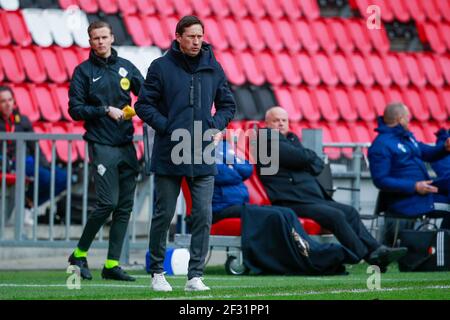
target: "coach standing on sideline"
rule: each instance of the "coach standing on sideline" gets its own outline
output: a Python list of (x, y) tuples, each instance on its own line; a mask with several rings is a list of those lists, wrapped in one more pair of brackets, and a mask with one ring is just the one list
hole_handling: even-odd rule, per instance
[[(203, 141), (202, 136), (209, 129), (223, 130), (234, 116), (235, 102), (227, 83), (223, 69), (214, 57), (211, 46), (203, 41), (204, 25), (196, 16), (185, 16), (176, 25), (176, 37), (166, 55), (153, 61), (150, 67), (136, 105), (136, 114), (156, 131), (151, 167), (155, 173), (156, 197), (156, 210), (152, 220), (149, 245), (151, 262), (150, 269), (152, 276), (152, 289), (156, 291), (172, 291), (171, 287), (164, 277), (163, 264), (165, 254), (167, 233), (174, 214), (182, 178), (186, 176), (192, 196), (192, 215), (190, 257), (188, 272), (188, 280), (185, 287), (186, 291), (201, 291), (211, 289), (203, 283), (202, 278), (208, 246), (212, 215), (212, 197), (214, 186), (214, 176), (217, 172), (214, 161), (210, 164), (205, 163), (202, 154), (205, 149), (212, 141), (221, 139), (221, 132), (209, 137), (209, 141)], [(176, 164), (171, 156), (173, 149), (177, 142), (171, 141), (172, 133), (179, 128), (190, 134), (192, 143), (187, 153), (190, 158), (189, 163)], [(194, 127), (201, 125), (200, 136), (194, 136)], [(214, 102), (217, 111), (212, 118), (211, 111)], [(193, 161), (201, 157), (201, 162)]]
[(129, 281), (136, 280), (124, 272), (119, 266), (121, 251), (133, 204), (136, 183), (135, 179), (139, 169), (135, 148), (132, 142), (134, 130), (133, 124), (122, 109), (131, 104), (130, 90), (137, 96), (143, 82), (143, 77), (135, 66), (129, 61), (119, 57), (112, 47), (114, 40), (111, 26), (102, 20), (90, 24), (88, 31), (91, 50), (89, 58), (76, 68), (70, 85), (69, 98), (69, 113), (74, 120), (83, 120), (86, 131), (84, 138), (89, 143), (89, 155), (93, 171), (97, 199), (95, 211), (90, 215), (76, 249), (69, 258), (69, 263), (80, 267), (83, 279), (92, 279), (86, 259), (88, 250), (97, 233), (112, 212), (112, 223), (110, 231), (108, 256), (101, 276), (106, 279)]

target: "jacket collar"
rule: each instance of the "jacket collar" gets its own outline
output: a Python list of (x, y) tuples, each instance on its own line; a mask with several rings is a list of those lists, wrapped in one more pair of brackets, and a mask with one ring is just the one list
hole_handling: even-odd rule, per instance
[[(205, 42), (203, 42), (200, 54), (201, 54), (199, 64), (197, 70), (194, 71), (196, 72), (203, 70), (213, 69), (217, 63), (213, 54), (212, 51), (211, 45)], [(175, 40), (173, 40), (170, 48), (168, 52), (168, 57), (172, 59), (176, 63), (187, 72), (191, 72), (185, 54), (180, 50), (179, 43)]]
[(443, 142), (448, 138), (450, 137), (450, 129), (446, 130), (448, 129), (441, 128), (443, 129), (438, 130), (435, 134), (437, 138), (437, 142)]
[(399, 124), (393, 127), (390, 127), (386, 125), (383, 119), (383, 117), (379, 116), (377, 120), (378, 122), (378, 126), (375, 130), (381, 134), (383, 133), (390, 134), (401, 137), (411, 137), (413, 136), (412, 132), (407, 130), (402, 126)]
[(107, 58), (102, 58), (96, 55), (92, 49), (90, 50), (89, 59), (91, 62), (99, 66), (105, 66), (109, 64), (114, 64), (117, 60), (118, 55), (116, 50), (113, 48), (111, 48), (111, 56)]

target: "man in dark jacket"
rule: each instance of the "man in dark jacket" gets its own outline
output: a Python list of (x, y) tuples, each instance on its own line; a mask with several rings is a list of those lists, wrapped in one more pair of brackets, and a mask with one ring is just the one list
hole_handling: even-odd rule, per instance
[[(165, 253), (167, 232), (173, 216), (182, 178), (186, 176), (193, 199), (190, 257), (187, 283), (185, 289), (189, 291), (210, 290), (201, 282), (207, 251), (211, 220), (211, 201), (213, 192), (214, 176), (216, 172), (213, 153), (214, 146), (210, 147), (212, 140), (217, 141), (221, 139), (220, 133), (233, 117), (235, 110), (235, 103), (222, 68), (213, 55), (211, 46), (203, 41), (204, 30), (202, 22), (195, 16), (186, 16), (179, 21), (176, 28), (176, 38), (166, 55), (153, 61), (150, 67), (144, 84), (136, 104), (136, 111), (139, 117), (153, 128), (156, 132), (151, 162), (151, 169), (156, 175), (156, 211), (152, 220), (149, 245), (151, 261), (150, 268), (152, 275), (152, 289), (158, 291), (172, 291), (171, 287), (165, 279), (163, 272), (163, 262)], [(208, 159), (203, 158), (206, 150), (212, 150)], [(212, 117), (211, 110), (214, 102), (217, 113)], [(180, 136), (185, 138), (179, 143)]]
[(114, 39), (110, 25), (102, 21), (90, 23), (88, 30), (91, 48), (89, 59), (80, 64), (74, 71), (69, 92), (69, 113), (74, 120), (83, 120), (86, 131), (84, 138), (89, 144), (89, 155), (92, 166), (95, 171), (94, 180), (97, 198), (96, 209), (89, 217), (77, 247), (69, 259), (70, 264), (80, 266), (82, 278), (92, 279), (86, 260), (87, 252), (98, 231), (112, 212), (112, 222), (110, 232), (108, 256), (101, 276), (106, 279), (130, 281), (135, 281), (119, 267), (119, 261), (131, 211), (133, 207), (134, 194), (136, 185), (135, 179), (139, 170), (135, 148), (132, 142), (134, 130), (132, 121), (125, 116), (123, 109), (128, 110), (131, 103), (130, 91), (137, 95), (143, 81), (143, 77), (135, 66), (129, 61), (117, 56), (117, 52), (111, 47)]
[[(34, 133), (31, 122), (26, 116), (21, 114), (16, 106), (14, 94), (11, 88), (7, 86), (0, 86), (0, 132), (25, 132)], [(50, 165), (41, 151), (39, 158), (39, 168), (38, 173), (39, 179), (38, 184), (39, 188), (38, 199), (39, 206), (50, 198), (50, 192), (51, 174)], [(27, 145), (27, 155), (25, 165), (25, 172), (28, 177), (35, 177), (35, 143), (30, 141)], [(59, 194), (66, 189), (67, 177), (67, 173), (59, 167), (55, 167), (55, 196)], [(7, 171), (14, 170), (16, 154), (16, 144), (12, 141), (7, 141)], [(26, 194), (28, 205), (30, 208), (33, 197), (33, 190), (34, 184), (30, 184)], [(28, 225), (34, 225), (31, 212), (27, 207), (25, 213), (24, 222)], [(0, 153), (0, 161), (2, 156)]]
[(366, 260), (369, 264), (378, 265), (382, 272), (386, 271), (388, 264), (401, 258), (406, 252), (406, 248), (393, 249), (380, 245), (368, 231), (361, 221), (359, 214), (356, 209), (350, 206), (336, 202), (327, 194), (316, 178), (321, 172), (324, 167), (323, 161), (311, 150), (303, 147), (297, 136), (289, 130), (288, 114), (282, 107), (275, 107), (268, 110), (266, 114), (266, 126), (273, 130), (277, 130), (280, 134), (274, 135), (269, 131), (268, 149), (270, 150), (272, 136), (279, 136), (279, 171), (274, 175), (261, 175), (260, 171), (263, 166), (258, 162), (258, 173), (271, 201), (274, 205), (290, 207), (301, 217), (313, 219), (323, 227), (331, 231), (344, 247), (348, 249), (360, 259)]
[[(387, 106), (383, 116), (378, 119), (378, 135), (372, 144), (368, 153), (372, 178), (376, 187), (391, 194), (386, 200), (388, 210), (400, 214), (413, 217), (429, 213), (435, 210), (435, 203), (448, 202), (448, 193), (434, 185), (426, 167), (424, 161), (431, 162), (443, 159), (450, 151), (450, 137), (435, 146), (430, 146), (417, 141), (408, 126), (411, 117), (408, 109), (403, 103), (395, 103)], [(440, 184), (445, 184), (442, 176)]]

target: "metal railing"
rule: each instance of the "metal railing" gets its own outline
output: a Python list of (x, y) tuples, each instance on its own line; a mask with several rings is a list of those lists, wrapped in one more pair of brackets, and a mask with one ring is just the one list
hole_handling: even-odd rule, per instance
[[(25, 133), (10, 133), (0, 132), (1, 162), (2, 173), (6, 173), (8, 164), (7, 149), (8, 143), (14, 143), (16, 148), (13, 170), (15, 177), (15, 182), (8, 186), (6, 180), (6, 174), (1, 174), (0, 219), (0, 246), (29, 247), (75, 247), (81, 234), (81, 228), (77, 234), (71, 234), (75, 226), (71, 223), (72, 217), (72, 196), (75, 188), (79, 189), (82, 194), (82, 210), (81, 227), (86, 224), (88, 211), (89, 183), (90, 175), (88, 153), (88, 145), (83, 140), (81, 134), (47, 134)], [(130, 248), (148, 248), (148, 227), (153, 211), (153, 178), (140, 173), (135, 194), (135, 199), (126, 241), (125, 256)], [(48, 225), (38, 224), (39, 211), (43, 209), (38, 206), (39, 190), (39, 161), (41, 149), (40, 144), (44, 141), (50, 141), (51, 150), (50, 169), (50, 198), (46, 205), (49, 210)], [(67, 174), (67, 183), (65, 193), (66, 201), (63, 225), (55, 226), (56, 203), (58, 199), (55, 193), (55, 180), (57, 161), (57, 143), (62, 144), (67, 143), (67, 163), (65, 167)], [(25, 197), (27, 185), (33, 184), (33, 218), (34, 224), (29, 228), (24, 226)], [(26, 174), (27, 144), (34, 144), (34, 176), (31, 180)], [(98, 236), (98, 241), (94, 241), (93, 247), (106, 248), (108, 245), (102, 228)], [(83, 159), (74, 162), (73, 147), (81, 149), (85, 155)], [(72, 179), (74, 175), (74, 164), (78, 165), (81, 170), (81, 178), (76, 183)], [(15, 212), (11, 227), (7, 226), (7, 216), (12, 215), (11, 210)], [(142, 140), (142, 136), (135, 136), (134, 141), (136, 145)], [(11, 231), (12, 228), (12, 237), (7, 237), (6, 231)], [(142, 207), (147, 204), (147, 209)], [(59, 231), (57, 235), (55, 231)]]

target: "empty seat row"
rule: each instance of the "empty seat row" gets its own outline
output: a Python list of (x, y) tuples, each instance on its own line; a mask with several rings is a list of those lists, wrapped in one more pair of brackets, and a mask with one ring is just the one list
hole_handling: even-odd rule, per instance
[(375, 120), (377, 116), (382, 114), (386, 104), (393, 102), (402, 102), (410, 107), (413, 118), (419, 121), (447, 121), (450, 116), (450, 87), (437, 89), (430, 87), (421, 88), (409, 87), (404, 88), (394, 87), (383, 88), (379, 87), (365, 88), (359, 86), (351, 88), (341, 87), (302, 87), (276, 86), (274, 91), (278, 104), (284, 107), (288, 112), (290, 121), (306, 120), (310, 122), (317, 122), (323, 120), (332, 123), (342, 120), (353, 122), (360, 120), (369, 122)]
[(233, 16), (240, 18), (252, 16), (258, 19), (269, 16), (277, 19), (286, 16), (295, 19), (302, 17), (309, 19), (316, 19), (320, 17), (320, 11), (316, 0), (285, 0), (281, 1), (265, 0), (59, 0), (60, 7), (65, 9), (71, 6), (77, 5), (84, 11), (88, 13), (96, 13), (101, 11), (107, 14), (115, 14), (120, 12), (123, 14), (134, 14), (140, 12), (147, 14), (154, 14), (166, 16), (175, 15), (181, 16), (194, 14), (201, 18), (205, 18), (214, 15), (222, 18)]
[(309, 54), (305, 52), (294, 53), (284, 52), (274, 53), (270, 51), (255, 52), (249, 51), (227, 51), (216, 51), (216, 57), (223, 67), (230, 82), (236, 85), (241, 85), (247, 82), (256, 85), (262, 85), (265, 81), (277, 86), (284, 83), (296, 86), (302, 84), (315, 86), (321, 83), (332, 86), (340, 84), (351, 86), (358, 84), (366, 86), (380, 85), (385, 86), (398, 85), (404, 87), (410, 85), (421, 87), (428, 85), (440, 87), (450, 83), (450, 55), (438, 55), (426, 53), (393, 53), (381, 55), (375, 53), (363, 54), (355, 53), (347, 54), (339, 53), (327, 54), (323, 53)]
[(421, 0), (349, 0), (349, 3), (352, 8), (359, 11), (362, 16), (366, 17), (374, 13), (368, 9), (370, 5), (377, 5), (380, 9), (381, 20), (389, 22), (396, 20), (403, 22), (407, 22), (411, 20), (422, 22), (426, 20), (436, 22), (445, 21), (450, 22), (450, 2), (447, 0), (429, 0), (425, 1)]
[[(64, 83), (71, 79), (74, 68), (89, 57), (89, 49), (79, 48), (80, 47), (63, 48), (55, 46), (44, 48), (34, 46), (30, 46), (25, 48), (13, 46), (8, 48), (0, 48), (0, 81), (7, 80), (14, 83), (22, 83), (28, 80), (29, 82), (36, 83), (52, 82), (57, 83)], [(149, 65), (153, 60), (161, 55), (161, 51), (155, 47), (116, 47), (120, 56), (133, 62), (145, 78)]]

